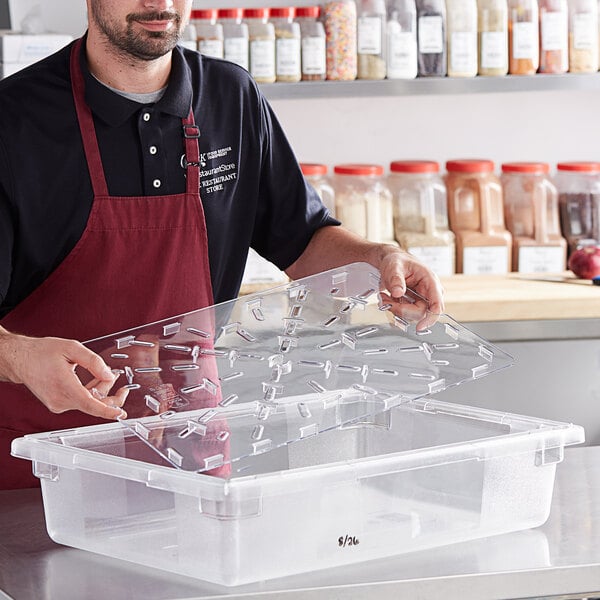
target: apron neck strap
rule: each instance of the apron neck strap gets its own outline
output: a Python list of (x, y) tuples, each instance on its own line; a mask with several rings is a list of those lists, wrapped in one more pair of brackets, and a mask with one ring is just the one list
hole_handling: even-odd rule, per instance
[[(70, 58), (70, 71), (73, 96), (90, 177), (95, 197), (109, 195), (92, 113), (90, 108), (85, 100), (85, 84), (80, 62), (80, 53), (84, 38), (80, 38), (73, 45)], [(200, 174), (199, 129), (195, 123), (193, 109), (190, 109), (188, 116), (182, 120), (182, 124), (185, 147), (186, 193), (199, 195)]]

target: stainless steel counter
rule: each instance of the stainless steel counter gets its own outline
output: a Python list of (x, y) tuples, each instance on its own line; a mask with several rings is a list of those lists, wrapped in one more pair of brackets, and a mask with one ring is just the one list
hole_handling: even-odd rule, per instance
[(46, 534), (40, 490), (0, 492), (0, 599), (5, 594), (16, 600), (128, 600), (201, 599), (281, 598), (288, 600), (386, 600), (438, 598), (446, 600), (489, 600), (551, 597), (560, 598), (600, 597), (600, 446), (566, 449), (564, 462), (558, 466), (551, 515), (546, 524), (539, 528), (368, 563), (306, 574), (238, 588), (220, 588), (205, 583), (55, 544)]

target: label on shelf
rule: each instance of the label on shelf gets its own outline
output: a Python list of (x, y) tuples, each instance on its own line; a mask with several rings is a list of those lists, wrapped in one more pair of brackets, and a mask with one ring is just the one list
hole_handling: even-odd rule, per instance
[(491, 32), (481, 32), (481, 67), (485, 69), (500, 69), (505, 66), (507, 53), (506, 49), (507, 39), (507, 34), (503, 31), (495, 31)]
[(568, 27), (567, 18), (565, 14), (561, 12), (543, 12), (541, 24), (541, 42), (542, 50), (547, 51), (560, 51), (568, 49), (567, 38), (568, 40)]
[(551, 247), (546, 246), (542, 247), (536, 246), (526, 246), (519, 249), (518, 260), (518, 271), (525, 273), (539, 273), (560, 272), (565, 270), (565, 250), (559, 246)]
[(272, 39), (258, 39), (250, 41), (250, 63), (252, 76), (256, 78), (275, 78), (275, 41)]
[(454, 248), (449, 246), (424, 246), (419, 247), (409, 247), (407, 251), (430, 268), (439, 276), (446, 276), (454, 274), (454, 263), (453, 259), (454, 253)]
[(454, 32), (451, 34), (450, 55), (450, 71), (459, 72), (477, 72), (477, 34), (474, 30), (473, 32)]
[(443, 21), (442, 16), (421, 16), (418, 21), (418, 30), (419, 50), (421, 54), (435, 54), (442, 53), (444, 48), (443, 31)]
[(393, 22), (388, 25), (388, 37), (387, 72), (388, 78), (414, 78), (417, 74), (417, 42), (415, 32), (411, 32), (401, 31), (399, 23)]
[(276, 71), (278, 76), (295, 76), (301, 73), (300, 66), (300, 38), (278, 38), (276, 44)]
[(358, 49), (358, 54), (369, 54), (380, 55), (382, 52), (382, 21), (381, 17), (360, 17), (358, 20), (357, 37)]
[(513, 59), (534, 59), (538, 50), (537, 31), (538, 27), (537, 23), (529, 22), (514, 22), (512, 25), (513, 30), (512, 41), (512, 49)]
[(573, 47), (578, 50), (589, 50), (595, 48), (598, 43), (598, 33), (597, 29), (598, 25), (597, 21), (592, 13), (578, 13), (573, 16), (572, 22), (573, 38)]
[(489, 274), (506, 274), (508, 271), (508, 246), (486, 246), (484, 247), (466, 247), (463, 251), (463, 273), (468, 275)]
[(249, 53), (249, 42), (247, 38), (241, 37), (232, 37), (224, 39), (224, 55), (225, 59), (235, 63), (247, 70), (249, 69), (248, 55)]
[(219, 39), (202, 39), (198, 41), (198, 49), (201, 54), (212, 57), (220, 58), (224, 58), (223, 49), (223, 41)]
[(309, 75), (321, 75), (326, 73), (326, 45), (325, 38), (321, 37), (304, 37), (301, 44), (302, 56), (302, 73)]

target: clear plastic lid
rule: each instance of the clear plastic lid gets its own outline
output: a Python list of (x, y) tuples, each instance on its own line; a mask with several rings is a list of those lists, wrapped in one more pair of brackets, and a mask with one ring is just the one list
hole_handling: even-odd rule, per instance
[(365, 263), (355, 263), (249, 296), (87, 342), (87, 346), (102, 356), (119, 374), (116, 386), (127, 385), (130, 391), (124, 407), (129, 416), (121, 422), (175, 467), (188, 471), (208, 472), (226, 477), (239, 470), (251, 468), (251, 457), (382, 411), (512, 365), (512, 357), (442, 314), (430, 329), (416, 331), (416, 325), (427, 311), (427, 301), (410, 291), (393, 308), (380, 297), (380, 273)]

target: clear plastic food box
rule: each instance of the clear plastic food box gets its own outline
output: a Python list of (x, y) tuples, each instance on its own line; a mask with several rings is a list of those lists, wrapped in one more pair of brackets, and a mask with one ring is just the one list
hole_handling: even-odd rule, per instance
[(127, 418), (118, 423), (27, 436), (13, 441), (12, 454), (32, 461), (34, 472), (41, 480), (48, 533), (56, 542), (227, 586), (373, 559), (538, 526), (549, 514), (556, 464), (562, 460), (564, 447), (584, 440), (581, 426), (456, 405), (432, 399), (431, 394), (510, 366), (513, 358), (444, 315), (423, 331), (415, 327), (427, 314), (425, 301), (409, 291), (400, 305), (390, 306), (379, 292), (379, 273), (359, 262), (260, 293), (89, 342), (119, 374), (118, 385), (128, 386)]

